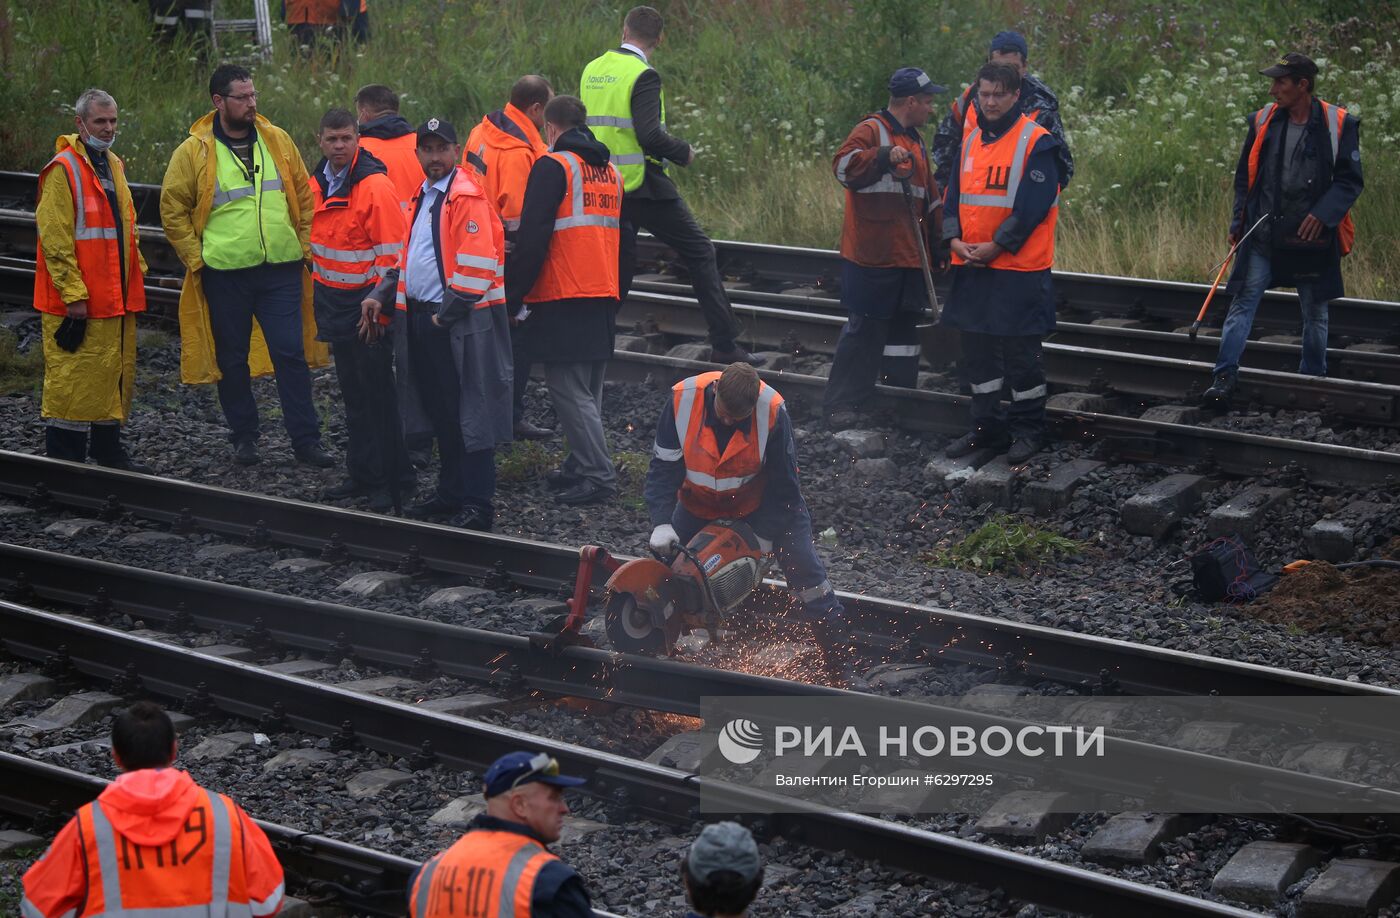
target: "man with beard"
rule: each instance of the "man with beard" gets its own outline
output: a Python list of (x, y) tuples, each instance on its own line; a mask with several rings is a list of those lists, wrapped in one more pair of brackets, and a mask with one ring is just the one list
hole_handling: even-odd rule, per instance
[[(291, 137), (257, 113), (257, 97), (251, 72), (240, 66), (226, 63), (215, 70), (208, 84), (214, 110), (196, 121), (170, 160), (161, 191), (161, 216), (167, 238), (188, 271), (180, 295), (182, 381), (189, 383), (216, 382), (238, 464), (258, 463), (259, 416), (249, 377), (275, 371), (283, 420), (298, 461), (326, 468), (335, 463), (321, 445), (319, 418), (312, 401), (309, 365), (324, 366), (329, 362), (326, 345), (316, 342), (311, 283), (304, 265), (310, 258), (310, 230), (314, 205), (307, 170)], [(254, 318), (261, 333), (254, 337)]]

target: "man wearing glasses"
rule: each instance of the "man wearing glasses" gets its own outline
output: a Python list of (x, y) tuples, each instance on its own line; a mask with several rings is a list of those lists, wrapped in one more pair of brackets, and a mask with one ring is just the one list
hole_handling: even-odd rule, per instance
[(275, 372), (284, 423), (297, 460), (323, 469), (335, 463), (321, 446), (319, 419), (311, 398), (310, 366), (328, 365), (327, 346), (316, 341), (311, 282), (304, 265), (310, 258), (310, 234), (314, 205), (306, 167), (291, 137), (257, 113), (257, 95), (249, 70), (226, 63), (215, 70), (208, 85), (214, 110), (199, 119), (172, 155), (161, 189), (161, 216), (166, 235), (187, 270), (180, 298), (181, 370), (184, 383), (215, 383), (230, 431), (234, 461), (247, 466), (258, 462), (259, 418), (249, 376)]
[(569, 808), (563, 797), (563, 789), (583, 785), (585, 780), (560, 774), (559, 761), (546, 753), (520, 751), (504, 755), (489, 767), (482, 782), (487, 811), (473, 820), (465, 834), (447, 850), (428, 860), (417, 872), (410, 886), (409, 915), (413, 918), (457, 918), (461, 915), (591, 917), (593, 913), (583, 880), (575, 870), (545, 848), (559, 839)]

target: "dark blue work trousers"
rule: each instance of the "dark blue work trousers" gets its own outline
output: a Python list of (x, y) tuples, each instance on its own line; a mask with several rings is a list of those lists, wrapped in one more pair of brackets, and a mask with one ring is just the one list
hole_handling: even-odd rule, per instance
[(428, 414), (437, 443), (440, 464), (437, 494), (440, 500), (455, 507), (480, 510), (489, 519), (493, 519), (496, 476), (494, 448), (470, 451), (465, 449), (461, 425), (461, 383), (449, 329), (432, 324), (433, 305), (410, 300), (406, 324), (409, 362), (424, 410)]
[(252, 392), (248, 362), (253, 319), (257, 318), (273, 364), (285, 427), (294, 448), (320, 444), (319, 419), (312, 401), (311, 381), (303, 346), (301, 310), (302, 262), (285, 263), (225, 271), (204, 267), (200, 277), (207, 302), (216, 360), (221, 376), (216, 388), (234, 443), (259, 437), (258, 409)]

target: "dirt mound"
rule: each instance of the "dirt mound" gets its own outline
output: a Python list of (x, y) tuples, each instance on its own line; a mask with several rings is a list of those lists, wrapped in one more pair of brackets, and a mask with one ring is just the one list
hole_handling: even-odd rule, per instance
[[(1341, 570), (1326, 562), (1315, 562), (1294, 573), (1283, 576), (1275, 587), (1259, 600), (1242, 607), (1245, 613), (1264, 621), (1292, 626), (1307, 632), (1330, 632), (1369, 644), (1400, 644), (1400, 568), (1361, 566)], [(1400, 538), (1395, 538), (1376, 553), (1380, 559), (1400, 561)]]

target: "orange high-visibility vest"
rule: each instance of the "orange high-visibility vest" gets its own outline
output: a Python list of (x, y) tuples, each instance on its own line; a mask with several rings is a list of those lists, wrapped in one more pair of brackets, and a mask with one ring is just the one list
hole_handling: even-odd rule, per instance
[[(70, 147), (55, 155), (39, 174), (39, 194), (49, 173), (55, 166), (66, 169), (74, 206), (74, 249), (79, 269), (88, 292), (88, 316), (94, 319), (109, 318), (146, 310), (143, 276), (140, 267), (135, 212), (120, 220), (113, 213), (103, 182), (89, 162)], [(55, 315), (66, 315), (67, 308), (50, 276), (41, 244), (37, 247), (34, 297), (35, 309)], [(123, 292), (118, 232), (124, 234), (127, 266), (126, 288)], [(124, 168), (119, 159), (109, 154), (109, 162), (115, 178)]]
[[(1256, 136), (1248, 155), (1247, 166), (1248, 190), (1253, 191), (1259, 171), (1259, 160), (1265, 138), (1277, 107), (1276, 103), (1269, 103), (1251, 116), (1256, 126)], [(1339, 153), (1340, 136), (1347, 110), (1318, 99), (1322, 107), (1324, 118), (1327, 125), (1334, 165)], [(1354, 245), (1355, 227), (1349, 210), (1338, 224), (1338, 239), (1341, 255), (1348, 255)]]
[(424, 174), (416, 154), (416, 136), (413, 131), (394, 138), (384, 138), (360, 136), (359, 144), (383, 162), (394, 185), (402, 208), (406, 217), (410, 215), (409, 207), (424, 180)]
[(680, 504), (700, 519), (742, 518), (756, 511), (759, 507), (767, 477), (764, 463), (768, 442), (784, 399), (776, 390), (761, 382), (755, 409), (747, 425), (736, 429), (721, 456), (712, 427), (705, 423), (705, 391), (721, 377), (721, 371), (711, 371), (684, 380), (673, 387), (673, 404), (678, 436), (687, 474), (678, 493)]
[[(992, 242), (996, 231), (1012, 211), (1017, 193), (1023, 179), (1036, 142), (1049, 132), (1023, 114), (1004, 135), (992, 143), (986, 143), (979, 127), (962, 144), (958, 192), (960, 238), (966, 243)], [(1046, 217), (1035, 229), (1018, 252), (1004, 251), (989, 264), (991, 268), (1021, 271), (1037, 271), (1051, 268), (1054, 257), (1054, 237), (1058, 214), (1058, 198)], [(960, 266), (966, 262), (954, 252), (951, 260)], [(1058, 181), (1056, 176), (1043, 176), (1042, 181)]]
[[(504, 303), (504, 232), (500, 219), (475, 180), (460, 166), (456, 166), (439, 213), (440, 256), (447, 288), (465, 297), (479, 297), (473, 308), (480, 309)], [(422, 194), (421, 187), (410, 210), (399, 258), (399, 272), (396, 297), (396, 308), (407, 311), (405, 268), (408, 255), (414, 213)]]
[(585, 163), (573, 152), (554, 152), (546, 155), (560, 164), (566, 175), (566, 192), (559, 204), (546, 260), (531, 290), (524, 298), (526, 303), (533, 303), (584, 298), (617, 298), (619, 294), (618, 252), (620, 241), (620, 216), (623, 185), (619, 172), (610, 162), (595, 166)]
[(410, 898), (410, 917), (416, 918), (526, 918), (530, 915), (534, 882), (542, 867), (558, 858), (530, 838), (513, 832), (475, 828), (464, 835), (448, 849), (426, 862), (416, 879)]
[[(392, 183), (387, 174), (377, 172), (359, 179), (345, 196), (324, 197), (318, 179), (310, 178), (314, 201), (311, 242), (314, 282), (329, 287), (352, 290), (371, 286), (384, 278), (397, 261), (404, 234), (404, 218)], [(348, 167), (347, 177), (354, 172), (360, 154), (358, 150)]]
[(263, 902), (250, 898), (244, 866), (246, 852), (238, 811), (225, 796), (204, 789), (205, 799), (190, 811), (183, 830), (168, 845), (142, 846), (132, 843), (112, 826), (99, 800), (82, 807), (77, 813), (83, 844), (89, 890), (85, 904), (76, 917), (160, 913), (172, 916), (218, 914), (271, 915), (281, 906), (282, 890), (280, 885)]

